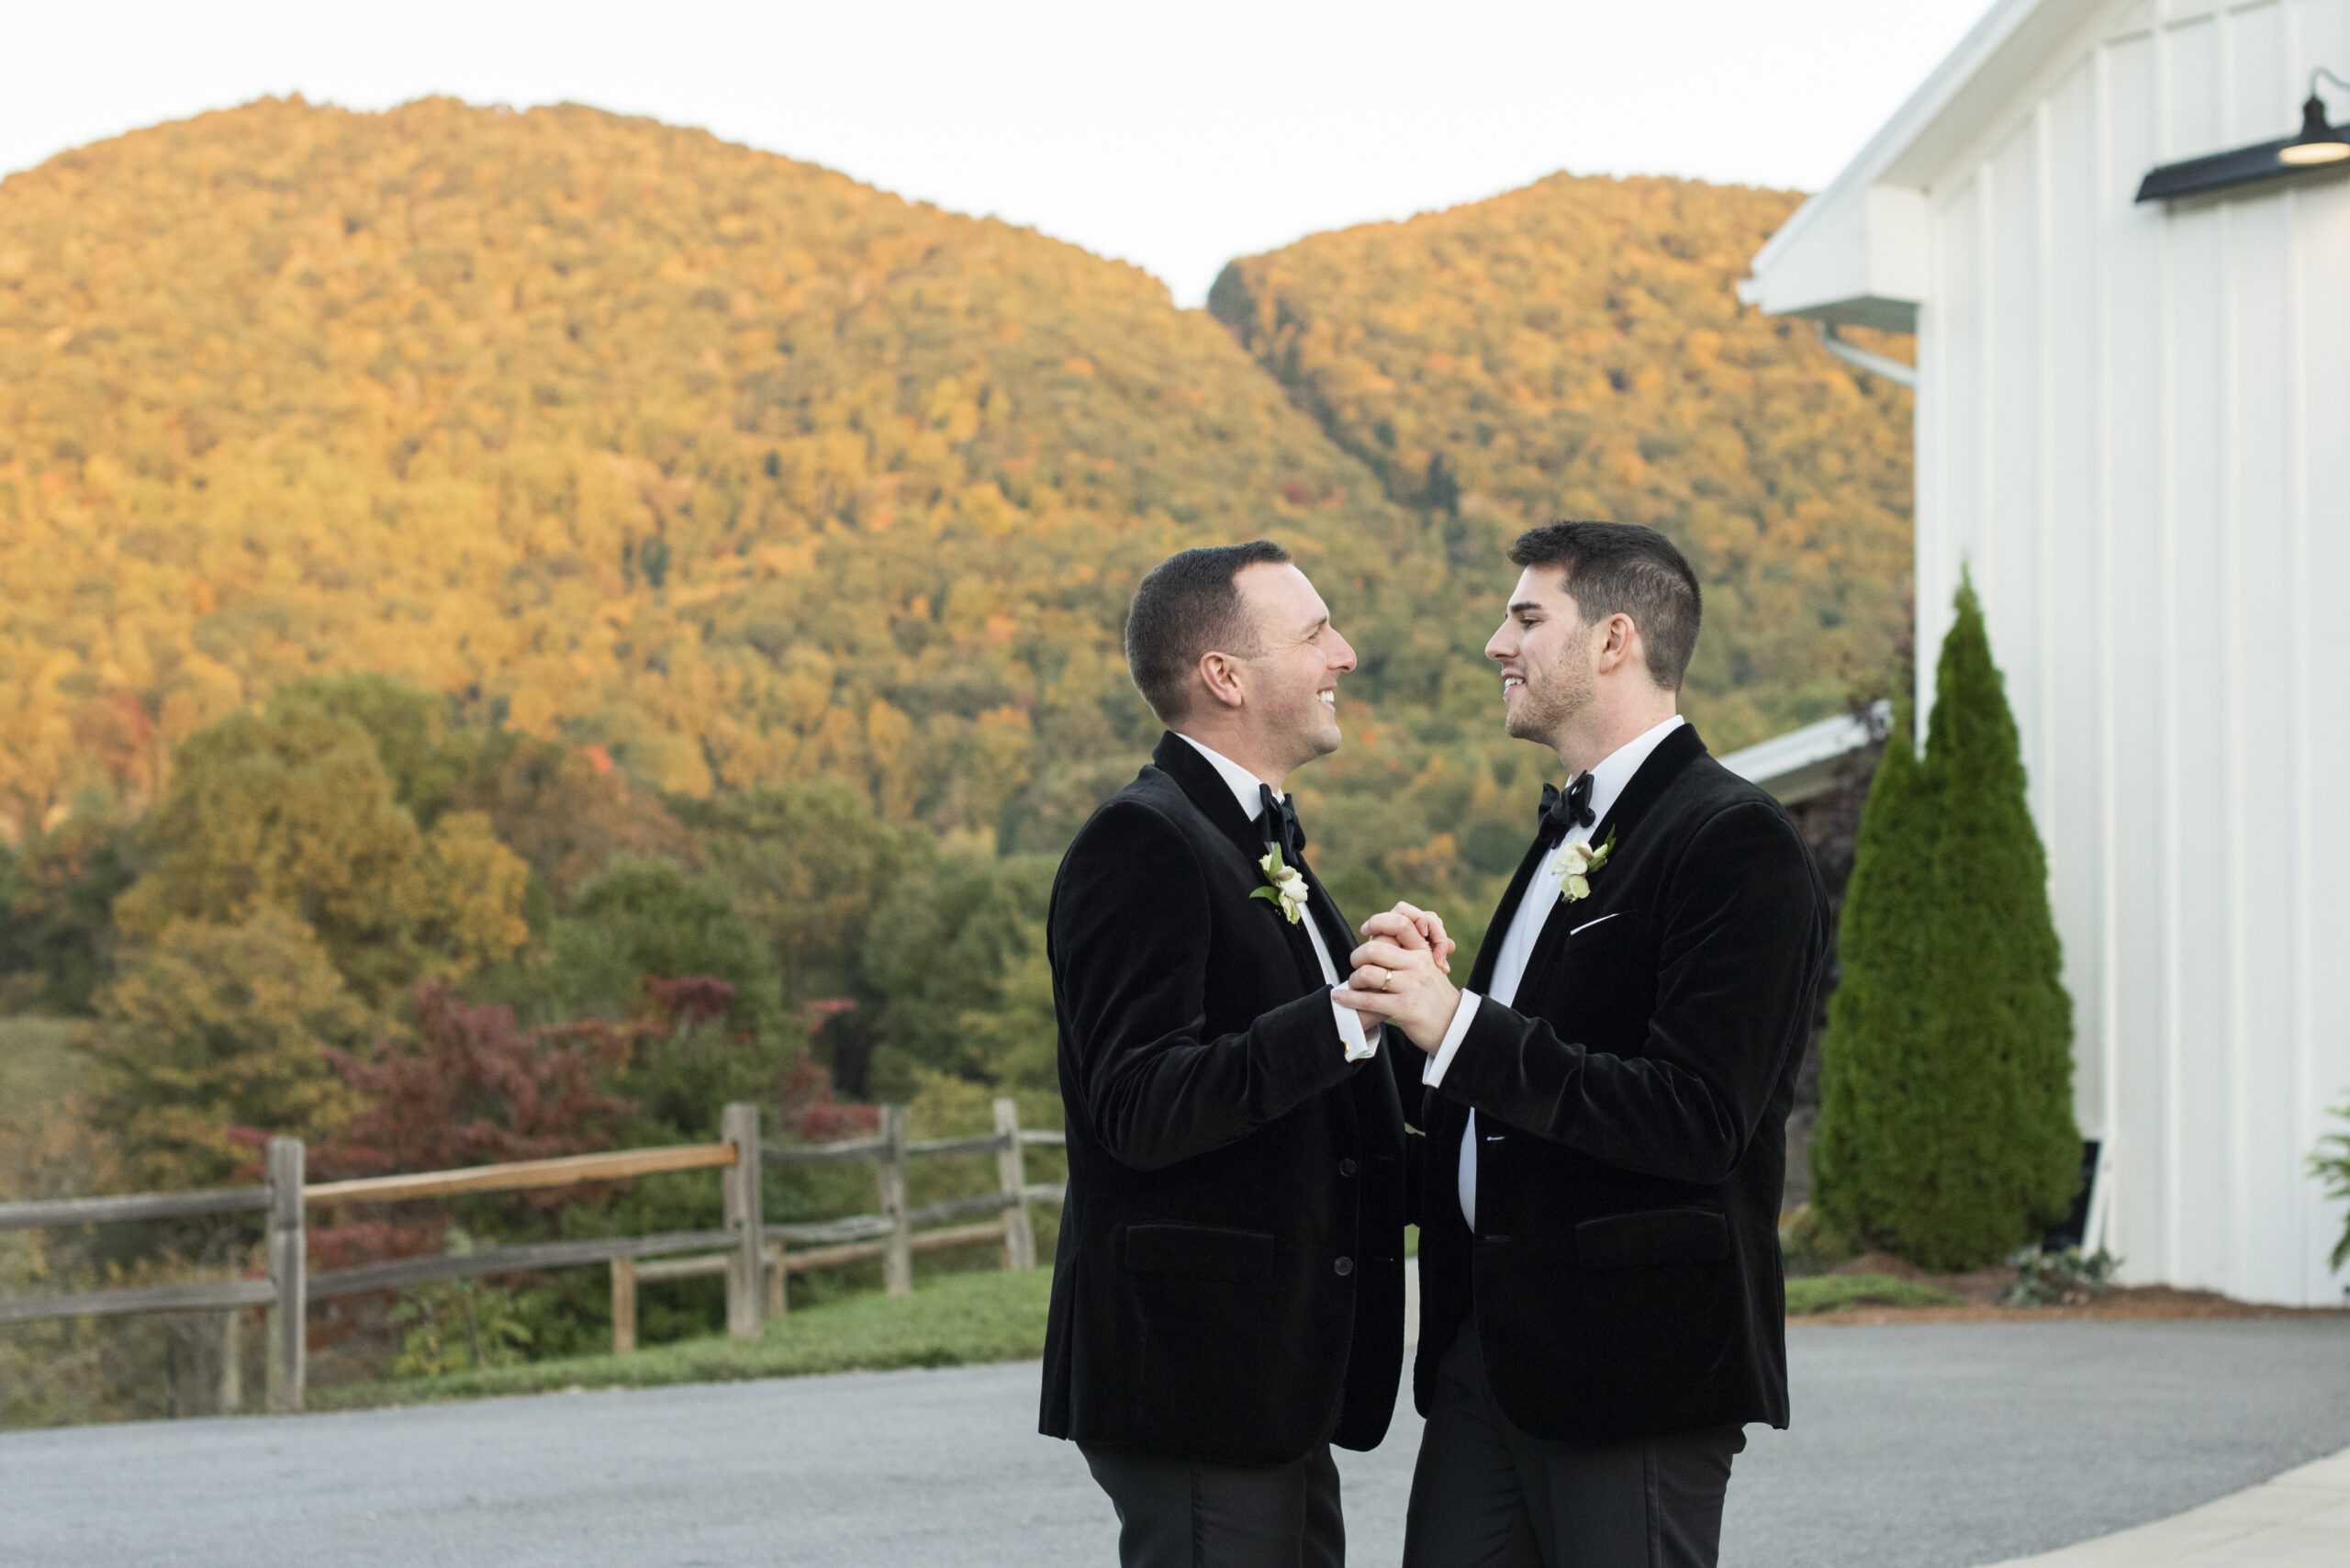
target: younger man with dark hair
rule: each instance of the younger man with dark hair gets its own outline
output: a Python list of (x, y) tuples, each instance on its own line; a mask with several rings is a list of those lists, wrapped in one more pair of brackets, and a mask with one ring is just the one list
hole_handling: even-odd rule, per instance
[(1528, 531), (1509, 552), (1523, 572), (1487, 654), (1500, 667), (1508, 734), (1554, 749), (1572, 779), (1564, 794), (1546, 785), (1539, 832), (1494, 916), (1466, 990), (1455, 990), (1407, 920), (1373, 916), (1339, 1002), (1387, 1021), (1426, 1054), (1427, 1155), (1418, 1263), (1423, 1290), (1415, 1398), (1427, 1419), (1407, 1517), (1404, 1568), (1712, 1568), (1729, 1472), (1748, 1421), (1787, 1425), (1784, 1308), (1775, 1226), (1785, 1166), (1784, 1124), (1827, 949), (1824, 892), (1807, 849), (1776, 801), (1713, 761), (1675, 705), (1701, 620), (1697, 581), (1671, 543), (1647, 528), (1581, 521)]

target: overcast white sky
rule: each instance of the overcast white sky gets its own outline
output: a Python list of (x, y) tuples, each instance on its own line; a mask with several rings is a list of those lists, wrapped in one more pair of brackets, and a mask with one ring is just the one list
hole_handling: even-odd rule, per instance
[(996, 215), (1148, 268), (1185, 304), (1199, 304), (1224, 262), (1317, 230), (1473, 201), (1556, 172), (1667, 174), (1815, 190), (1831, 176), (1987, 7), (1988, 0), (1550, 0), (1550, 4), (1116, 0), (867, 4), (449, 0), (381, 4), (0, 0), (0, 174), (30, 166), (69, 147), (271, 93), (375, 109), (433, 93), (522, 106), (567, 99), (698, 127), (960, 211)]

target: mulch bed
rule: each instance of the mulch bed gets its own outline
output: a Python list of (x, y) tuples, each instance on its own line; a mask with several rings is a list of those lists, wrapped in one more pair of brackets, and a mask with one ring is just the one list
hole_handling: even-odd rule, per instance
[(1886, 1275), (1930, 1283), (1965, 1298), (1964, 1305), (1901, 1308), (1872, 1306), (1790, 1316), (1790, 1326), (1879, 1326), (1894, 1324), (1974, 1322), (2152, 1321), (2350, 1316), (2345, 1309), (2289, 1307), (2243, 1303), (2215, 1293), (2160, 1286), (2112, 1287), (2078, 1305), (2009, 1307), (1995, 1305), (2016, 1283), (2016, 1270), (2001, 1267), (1958, 1274), (1935, 1274), (1885, 1253), (1869, 1253), (1830, 1270), (1829, 1273)]

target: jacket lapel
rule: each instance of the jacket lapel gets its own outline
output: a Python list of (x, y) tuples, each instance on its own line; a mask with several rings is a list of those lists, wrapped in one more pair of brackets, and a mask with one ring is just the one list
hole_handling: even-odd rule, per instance
[[(1590, 842), (1595, 846), (1606, 844), (1612, 832), (1621, 847), (1671, 783), (1707, 749), (1693, 726), (1684, 722), (1658, 745), (1620, 792), (1606, 816), (1595, 823)], [(1556, 897), (1527, 962), (1528, 977), (1544, 971), (1571, 930), (1596, 915), (1608, 901), (1600, 900), (1606, 870), (1603, 867), (1593, 885), (1594, 899), (1572, 905)]]
[(1253, 818), (1243, 812), (1233, 793), (1215, 768), (1191, 743), (1170, 731), (1164, 734), (1153, 754), (1153, 763), (1176, 781), (1195, 806), (1253, 862), (1266, 852)]
[[(1330, 952), (1333, 966), (1342, 984), (1351, 967), (1348, 961), (1359, 940), (1348, 928), (1342, 913), (1309, 864), (1303, 868), (1312, 894), (1307, 908)], [(1315, 965), (1315, 984), (1322, 984), (1318, 961)]]
[[(1326, 981), (1304, 921), (1312, 919), (1330, 951), (1332, 966), (1342, 984), (1348, 971), (1347, 959), (1355, 945), (1347, 940), (1342, 916), (1337, 913), (1335, 903), (1308, 864), (1300, 867), (1308, 883), (1310, 895), (1303, 919), (1294, 925), (1281, 916), (1276, 905), (1259, 900), (1286, 932), (1292, 951), (1299, 965), (1301, 977), (1309, 991), (1331, 982)], [(1259, 854), (1262, 854), (1267, 846), (1259, 846)]]
[[(1256, 864), (1269, 849), (1254, 819), (1243, 812), (1233, 792), (1214, 767), (1192, 744), (1171, 731), (1165, 734), (1153, 754), (1153, 763), (1175, 780), (1191, 801), (1234, 843), (1248, 861), (1251, 882), (1261, 885), (1263, 879)], [(1250, 898), (1251, 907), (1262, 910), (1264, 920), (1282, 933), (1305, 990), (1312, 991), (1326, 983), (1303, 922), (1291, 924), (1273, 902)], [(1315, 896), (1307, 907), (1329, 904), (1328, 897), (1306, 872)]]
[[(1467, 1108), (1443, 1096), (1428, 1093), (1423, 1095), (1424, 1130), (1429, 1135), (1430, 1201), (1456, 1218), (1459, 1214), (1458, 1191), (1454, 1171), (1468, 1117)], [(1488, 995), (1498, 957), (1516, 912), (1547, 853), (1538, 832), (1522, 858), (1488, 925), (1463, 990)]]
[(1659, 743), (1618, 795), (1606, 817), (1595, 823), (1591, 841), (1595, 846), (1604, 844), (1612, 829), (1620, 839), (1629, 836), (1671, 783), (1695, 759), (1707, 752), (1695, 728), (1684, 721)]
[(1547, 853), (1538, 834), (1526, 853), (1488, 925), (1472, 967), (1467, 988), (1483, 994), (1489, 990), (1500, 950), (1505, 941), (1510, 925), (1532, 879)]

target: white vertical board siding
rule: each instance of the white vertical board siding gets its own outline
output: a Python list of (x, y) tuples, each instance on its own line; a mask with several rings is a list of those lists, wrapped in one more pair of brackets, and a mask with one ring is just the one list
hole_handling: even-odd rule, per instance
[[(2104, 1126), (2110, 1094), (2107, 991), (2108, 850), (2102, 783), (2109, 770), (2107, 715), (2112, 701), (2106, 653), (2109, 621), (2110, 538), (2098, 462), (2040, 464), (2041, 493), (2021, 543), (2038, 545), (2039, 617), (2045, 654), (2040, 676), (2043, 768), (2038, 776), (2059, 931), (2067, 938), (2066, 970), (2074, 1002), (2076, 1103), (2085, 1125)], [(2109, 330), (2101, 310), (2096, 196), (2099, 185), (2094, 62), (2083, 61), (2050, 98), (2038, 124), (2045, 319), (2039, 355), (2050, 451), (2098, 453), (2101, 443), (2102, 364)], [(2070, 527), (2047, 526), (2055, 517), (2076, 521)]]
[(1973, 571), (2020, 730), (2075, 1007), (2076, 1111), (2111, 1149), (2109, 1239), (2130, 1276), (2288, 1304), (2338, 1304), (2344, 1286), (2324, 1259), (2344, 1220), (2304, 1166), (2350, 1081), (2350, 179), (2323, 177), (2147, 208), (2131, 199), (2150, 166), (2291, 132), (2311, 64), (2350, 73), (2350, 0), (2168, 1), (2109, 8), (1929, 185), (1928, 297), (1919, 303), (1919, 576), (1922, 700), (1962, 565)]
[(2112, 1147), (2109, 1222), (2112, 1245), (2138, 1278), (2169, 1278), (2175, 1266), (2176, 1127), (2183, 1114), (2176, 1093), (2175, 907), (2183, 857), (2148, 849), (2175, 842), (2180, 819), (2175, 736), (2166, 695), (2171, 678), (2170, 632), (2177, 578), (2166, 509), (2162, 413), (2164, 289), (2156, 212), (2115, 205), (2113, 191), (2131, 170), (2152, 165), (2159, 151), (2154, 43), (2150, 34), (2112, 45), (2099, 62), (2101, 120), (2106, 145), (2097, 207), (2108, 329), (2099, 392), (2108, 438), (2084, 480), (2103, 492), (2115, 559), (2110, 585), (2115, 629), (2107, 650), (2112, 772), (2092, 782), (2109, 814), (2115, 857), (2109, 944), (2114, 966), (2114, 1008), (2104, 1046), (2114, 1081), (2102, 1119), (2083, 1121)]
[[(2297, 1294), (2301, 1282), (2295, 1197), (2305, 1178), (2289, 1161), (2266, 1158), (2263, 1150), (2292, 1148), (2296, 1132), (2293, 1049), (2298, 1032), (2298, 967), (2292, 926), (2300, 908), (2299, 851), (2290, 834), (2264, 825), (2298, 820), (2298, 768), (2289, 765), (2300, 670), (2291, 567), (2296, 532), (2290, 475), (2299, 455), (2290, 428), (2292, 345), (2290, 202), (2281, 192), (2273, 198), (2224, 206), (2227, 386), (2228, 528), (2234, 583), (2229, 750), (2237, 829), (2231, 846), (2234, 993), (2231, 1031), (2237, 1151), (2229, 1276), (2248, 1295), (2273, 1301)], [(2227, 51), (2229, 144), (2266, 139), (2287, 73), (2282, 4), (2273, 0), (2235, 13)], [(2287, 767), (2271, 766), (2271, 747), (2285, 747)]]
[[(2350, 263), (2350, 190), (2336, 183), (2324, 189), (2298, 189), (2288, 199), (2292, 265), (2288, 298), (2296, 329), (2289, 345), (2290, 435), (2296, 453), (2293, 494), (2298, 682), (2294, 726), (2300, 742), (2288, 762), (2298, 778), (2299, 812), (2290, 828), (2300, 864), (2293, 932), (2299, 1013), (2294, 1068), (2298, 1114), (2291, 1147), (2311, 1148), (2328, 1126), (2327, 1110), (2350, 1095), (2350, 293), (2343, 284)], [(2289, 65), (2332, 62), (2338, 73), (2350, 73), (2350, 5), (2341, 0), (2300, 0), (2287, 12)], [(2304, 1203), (2297, 1207), (2301, 1300), (2333, 1300), (2341, 1285), (2325, 1259), (2345, 1219), (2337, 1202)]]

